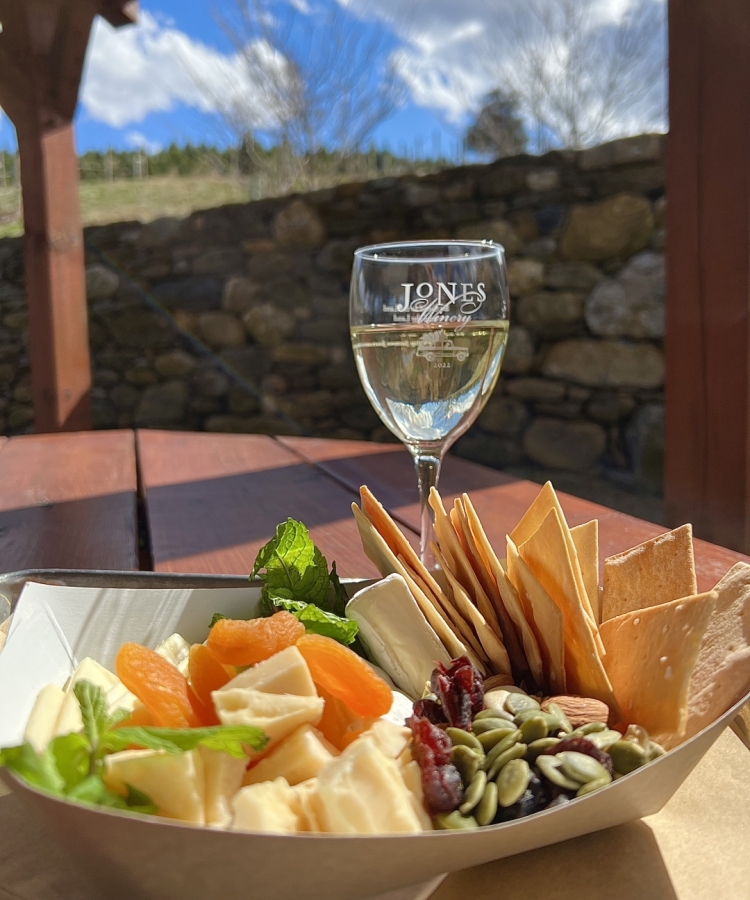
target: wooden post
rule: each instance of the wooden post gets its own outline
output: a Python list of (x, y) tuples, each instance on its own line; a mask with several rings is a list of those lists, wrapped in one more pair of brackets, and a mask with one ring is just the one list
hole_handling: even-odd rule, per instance
[(669, 0), (669, 132), (667, 156), (667, 272), (665, 430), (665, 507), (671, 524), (692, 520), (697, 536), (737, 550), (750, 552), (750, 4), (745, 0)]

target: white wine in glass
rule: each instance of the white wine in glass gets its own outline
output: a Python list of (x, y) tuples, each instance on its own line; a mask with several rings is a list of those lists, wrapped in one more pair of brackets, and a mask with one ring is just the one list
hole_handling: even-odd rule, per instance
[(431, 487), (437, 485), (442, 458), (449, 447), (471, 426), (497, 382), (508, 335), (508, 293), (503, 247), (490, 242), (448, 241), (390, 244), (362, 248), (355, 252), (350, 298), (350, 325), (353, 349), (359, 375), (370, 402), (386, 426), (406, 445), (415, 460), (421, 503), (421, 557), (428, 567), (434, 564), (428, 545), (433, 540), (432, 519), (427, 501)]

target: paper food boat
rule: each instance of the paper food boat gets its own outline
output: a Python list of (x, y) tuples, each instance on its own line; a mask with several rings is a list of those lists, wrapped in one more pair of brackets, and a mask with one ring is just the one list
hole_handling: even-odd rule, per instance
[[(3, 772), (10, 787), (42, 812), (56, 837), (111, 899), (203, 900), (207, 897), (244, 900), (250, 895), (270, 900), (355, 900), (427, 880), (444, 873), (520, 853), (659, 812), (747, 699), (747, 695), (713, 724), (670, 753), (606, 787), (566, 805), (512, 822), (463, 832), (440, 832), (393, 836), (275, 835), (220, 831), (157, 818), (116, 813), (82, 806), (39, 792)], [(18, 604), (5, 648), (0, 655), (0, 747), (21, 743), (25, 726), (38, 691), (51, 681), (62, 685), (81, 659), (90, 655), (112, 670), (117, 650), (124, 641), (137, 641), (153, 647), (176, 630), (190, 642), (203, 641), (212, 613), (248, 618), (259, 598), (259, 588), (196, 589), (188, 587), (154, 590), (99, 589), (28, 584)]]

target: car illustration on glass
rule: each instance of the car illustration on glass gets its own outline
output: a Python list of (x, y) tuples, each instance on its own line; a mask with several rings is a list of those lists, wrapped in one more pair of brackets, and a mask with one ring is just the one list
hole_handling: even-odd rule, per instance
[(416, 355), (431, 361), (438, 359), (455, 358), (460, 361), (467, 359), (469, 351), (467, 347), (461, 345), (454, 346), (453, 340), (444, 337), (440, 330), (423, 335), (418, 341)]

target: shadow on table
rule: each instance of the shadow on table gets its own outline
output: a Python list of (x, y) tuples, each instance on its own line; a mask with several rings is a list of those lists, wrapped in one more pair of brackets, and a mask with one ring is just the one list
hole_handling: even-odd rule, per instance
[(641, 821), (637, 821), (449, 875), (430, 900), (464, 900), (468, 897), (504, 898), (508, 900), (525, 900), (530, 897), (554, 900), (679, 900), (650, 826)]

